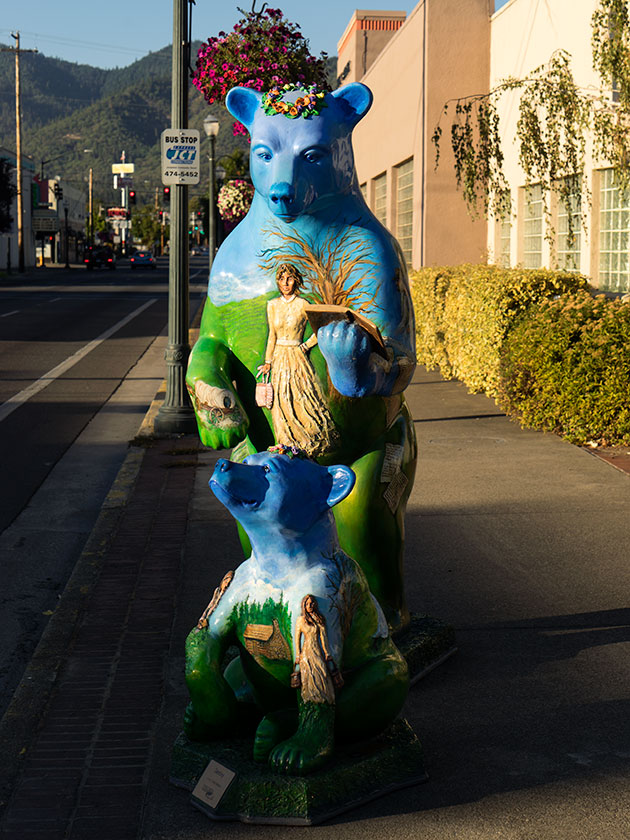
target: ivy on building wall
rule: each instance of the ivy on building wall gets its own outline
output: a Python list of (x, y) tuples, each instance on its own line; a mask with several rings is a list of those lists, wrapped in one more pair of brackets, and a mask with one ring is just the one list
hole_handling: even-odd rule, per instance
[(593, 65), (599, 74), (604, 87), (613, 93), (611, 97), (599, 97), (594, 114), (594, 129), (598, 152), (615, 168), (618, 184), (622, 190), (630, 189), (630, 23), (627, 0), (600, 0), (599, 8), (595, 12), (592, 19), (592, 41)]
[[(549, 197), (553, 191), (566, 208), (574, 208), (578, 197), (579, 217), (585, 225), (585, 215), (590, 199), (585, 171), (587, 140), (592, 137), (595, 154), (609, 162), (615, 169), (620, 189), (630, 189), (630, 24), (627, 0), (601, 0), (592, 18), (592, 41), (593, 65), (601, 79), (600, 90), (583, 90), (576, 85), (571, 68), (571, 56), (564, 50), (555, 51), (548, 61), (522, 79), (508, 78), (487, 94), (464, 96), (446, 103), (432, 138), (436, 152), (436, 167), (439, 162), (442, 137), (442, 118), (453, 113), (450, 132), (457, 183), (472, 215), (490, 215), (498, 219), (508, 218), (511, 211), (509, 185), (504, 171), (499, 106), (502, 97), (513, 91), (519, 92), (516, 140), (527, 187), (540, 183), (548, 240), (554, 239)], [(568, 212), (568, 238), (570, 243), (576, 235), (573, 213)]]

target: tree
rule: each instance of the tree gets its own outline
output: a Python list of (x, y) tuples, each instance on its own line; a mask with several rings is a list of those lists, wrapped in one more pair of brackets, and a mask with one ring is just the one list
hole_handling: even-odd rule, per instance
[(156, 210), (149, 205), (145, 205), (138, 210), (134, 211), (132, 219), (132, 232), (134, 239), (138, 240), (146, 247), (152, 247), (154, 243), (159, 242), (161, 233), (161, 224)]
[(10, 161), (4, 158), (0, 158), (0, 233), (10, 230), (12, 222), (11, 209), (13, 199), (17, 193), (17, 189), (12, 180), (12, 171), (14, 168)]
[(249, 176), (249, 156), (241, 149), (236, 149), (229, 154), (224, 156), (220, 159), (220, 164), (225, 170), (225, 179), (238, 178), (245, 178)]
[[(585, 150), (590, 136), (593, 140), (595, 154), (607, 159), (616, 171), (617, 182), (622, 191), (630, 188), (630, 25), (626, 0), (601, 0), (592, 18), (593, 65), (601, 77), (600, 91), (582, 90), (576, 85), (572, 72), (570, 55), (562, 50), (554, 53), (546, 64), (539, 67), (523, 79), (508, 78), (487, 94), (460, 97), (454, 101), (454, 119), (450, 126), (451, 143), (454, 155), (457, 184), (473, 217), (481, 213), (503, 219), (510, 215), (509, 187), (504, 173), (498, 102), (507, 91), (520, 90), (519, 111), (516, 133), (520, 164), (525, 174), (526, 186), (540, 183), (549, 239), (553, 234), (550, 218), (549, 194), (554, 189), (566, 207), (575, 207), (575, 196), (581, 194), (585, 200), (579, 203), (582, 222), (590, 199), (585, 172)], [(442, 129), (438, 121), (432, 138), (436, 151), (436, 167), (439, 162)], [(573, 214), (568, 213), (569, 239), (575, 236)], [(443, 115), (449, 112), (452, 100), (444, 104)], [(614, 88), (616, 102), (609, 95)]]

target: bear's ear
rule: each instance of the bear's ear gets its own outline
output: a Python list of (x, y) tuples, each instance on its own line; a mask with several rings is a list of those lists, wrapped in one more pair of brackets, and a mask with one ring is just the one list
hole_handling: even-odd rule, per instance
[(230, 90), (226, 98), (225, 104), (230, 113), (239, 121), (248, 128), (253, 122), (256, 110), (260, 105), (262, 98), (258, 92), (244, 87), (235, 87)]
[(331, 95), (339, 101), (345, 111), (348, 122), (354, 127), (370, 109), (373, 101), (373, 95), (370, 89), (365, 85), (361, 83), (350, 83), (332, 92)]
[(342, 465), (337, 465), (326, 468), (332, 479), (332, 486), (327, 499), (328, 506), (332, 507), (347, 497), (353, 488), (356, 478), (355, 474), (349, 467)]

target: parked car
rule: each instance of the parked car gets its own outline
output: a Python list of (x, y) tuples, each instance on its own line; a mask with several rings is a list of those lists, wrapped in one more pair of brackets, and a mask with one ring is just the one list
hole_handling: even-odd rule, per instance
[(150, 251), (136, 251), (130, 258), (131, 269), (142, 268), (147, 268), (156, 269), (156, 263), (155, 259)]
[(90, 247), (85, 250), (84, 257), (84, 263), (87, 270), (92, 270), (99, 267), (111, 270), (116, 269), (116, 259), (115, 254), (110, 248), (98, 248)]

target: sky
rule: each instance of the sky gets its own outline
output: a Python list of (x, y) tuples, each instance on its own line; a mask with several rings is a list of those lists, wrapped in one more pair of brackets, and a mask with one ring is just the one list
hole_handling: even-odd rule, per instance
[[(22, 0), (3, 11), (0, 29), (0, 42), (14, 45), (10, 32), (20, 31), (20, 47), (27, 49), (35, 48), (47, 56), (104, 68), (124, 67), (150, 52), (158, 50), (172, 41), (173, 0), (106, 0), (105, 4), (82, 0)], [(311, 52), (317, 54), (325, 50), (329, 55), (337, 55), (337, 43), (356, 8), (374, 8), (405, 11), (409, 14), (417, 4), (417, 0), (377, 0), (373, 3), (354, 0), (272, 0), (271, 6), (281, 8), (287, 18), (300, 25), (303, 35), (309, 39)], [(192, 15), (194, 39), (203, 41), (222, 30), (229, 31), (241, 16), (236, 5), (248, 10), (252, 7), (248, 0), (196, 0)], [(497, 8), (508, 0), (496, 0)], [(257, 0), (256, 8), (261, 8), (262, 0)]]
[[(173, 0), (107, 0), (103, 3), (74, 0), (23, 0), (5, 7), (0, 26), (0, 42), (14, 45), (10, 32), (20, 31), (20, 46), (25, 49), (36, 48), (47, 56), (104, 68), (124, 67), (150, 52), (158, 50), (172, 42)], [(300, 25), (303, 35), (309, 39), (311, 52), (318, 54), (323, 51), (336, 56), (337, 44), (355, 8), (367, 8), (365, 0), (277, 0), (272, 0), (271, 8), (281, 8), (287, 18)], [(192, 8), (193, 38), (202, 41), (222, 30), (229, 31), (242, 16), (237, 5), (249, 12), (252, 0), (197, 0)], [(417, 3), (409, 0), (377, 0), (373, 8), (411, 11)], [(261, 9), (262, 1), (257, 0), (256, 8)]]

